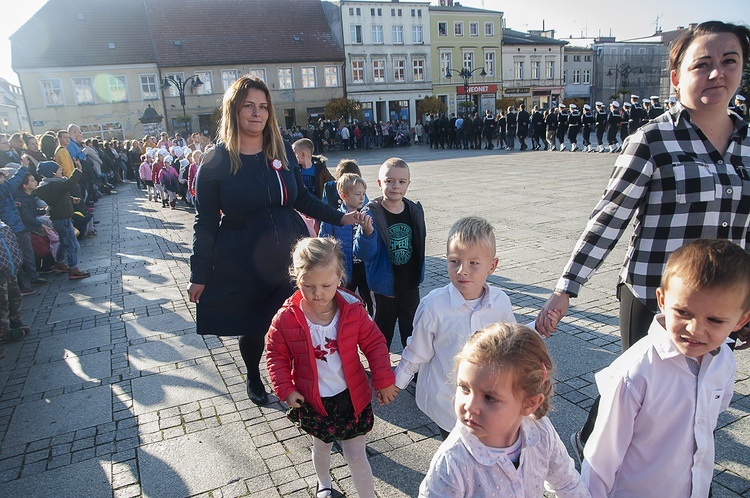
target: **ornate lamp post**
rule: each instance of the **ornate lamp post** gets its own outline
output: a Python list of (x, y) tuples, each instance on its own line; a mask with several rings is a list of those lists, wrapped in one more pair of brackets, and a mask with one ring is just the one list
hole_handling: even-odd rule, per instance
[(641, 67), (635, 68), (631, 67), (628, 62), (623, 64), (617, 65), (614, 67), (610, 67), (607, 74), (609, 77), (613, 76), (613, 70), (614, 68), (615, 84), (615, 94), (621, 96), (621, 100), (625, 99), (624, 98), (624, 93), (619, 93), (618, 82), (618, 78), (622, 77), (623, 86), (627, 85), (627, 82), (629, 74), (636, 71), (640, 74), (643, 74), (643, 71)]
[(163, 80), (163, 84), (159, 87), (163, 91), (168, 90), (171, 85), (178, 90), (180, 101), (183, 111), (183, 116), (186, 117), (185, 105), (186, 107), (185, 96), (185, 89), (190, 82), (190, 89), (194, 89), (202, 86), (203, 84), (198, 75), (193, 75), (183, 81), (181, 77), (166, 76)]
[(466, 107), (469, 108), (468, 103), (470, 98), (468, 90), (469, 86), (469, 81), (472, 77), (475, 72), (481, 69), (480, 76), (486, 78), (487, 74), (484, 67), (478, 68), (471, 70), (465, 67), (460, 70), (453, 69), (449, 67), (446, 70), (445, 77), (450, 80), (452, 76), (451, 72), (455, 72), (457, 74), (462, 78), (465, 95), (465, 100), (467, 103)]

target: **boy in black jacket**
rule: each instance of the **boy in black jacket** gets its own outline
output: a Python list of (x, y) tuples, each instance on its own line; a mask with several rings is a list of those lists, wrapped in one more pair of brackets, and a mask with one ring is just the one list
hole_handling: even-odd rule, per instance
[[(55, 161), (42, 161), (37, 168), (38, 173), (44, 177), (37, 190), (37, 196), (46, 202), (50, 208), (50, 216), (55, 230), (58, 234), (59, 244), (54, 270), (58, 273), (67, 273), (70, 280), (80, 279), (89, 277), (90, 273), (79, 270), (77, 254), (80, 247), (74, 231), (72, 220), (73, 212), (73, 202), (80, 202), (80, 198), (71, 197), (70, 191), (80, 181), (81, 173), (79, 168), (74, 169), (70, 179), (63, 177), (61, 167)], [(67, 257), (67, 264), (62, 260)]]

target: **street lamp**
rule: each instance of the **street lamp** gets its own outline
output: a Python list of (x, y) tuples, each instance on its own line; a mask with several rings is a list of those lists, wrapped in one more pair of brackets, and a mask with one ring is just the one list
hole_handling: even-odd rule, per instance
[(615, 95), (621, 94), (621, 100), (624, 99), (624, 93), (620, 94), (618, 87), (618, 77), (622, 76), (623, 86), (627, 85), (627, 81), (629, 74), (636, 71), (640, 74), (643, 74), (643, 71), (641, 67), (635, 68), (631, 67), (628, 62), (624, 64), (618, 65), (617, 64), (614, 68), (610, 67), (608, 71), (607, 76), (611, 77), (613, 74), (612, 70), (614, 69), (615, 83)]
[[(473, 73), (480, 70), (480, 68), (476, 68), (472, 70), (465, 67), (460, 70), (453, 69), (449, 67), (446, 70), (445, 77), (450, 80), (452, 77), (451, 72), (455, 72), (457, 74), (462, 78), (463, 82), (464, 89), (465, 95), (465, 100), (467, 104), (467, 112), (469, 105), (468, 106), (469, 99), (469, 79), (472, 78)], [(487, 74), (484, 67), (481, 68), (480, 76), (486, 78)]]
[(178, 90), (180, 101), (183, 111), (183, 116), (186, 116), (185, 105), (186, 107), (185, 96), (185, 89), (189, 82), (190, 83), (190, 88), (194, 89), (202, 86), (203, 84), (198, 75), (193, 75), (184, 80), (184, 82), (180, 76), (166, 76), (160, 88), (163, 91), (168, 90), (171, 85)]

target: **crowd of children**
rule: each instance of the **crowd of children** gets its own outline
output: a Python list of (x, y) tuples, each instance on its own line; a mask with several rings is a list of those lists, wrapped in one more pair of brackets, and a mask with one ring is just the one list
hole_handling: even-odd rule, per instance
[[(388, 404), (415, 379), (417, 406), (437, 424), (443, 440), (421, 485), (420, 496), (541, 496), (547, 490), (561, 497), (618, 496), (709, 496), (714, 460), (713, 429), (732, 398), (735, 368), (733, 354), (724, 341), (750, 320), (750, 255), (730, 241), (698, 239), (671, 254), (658, 293), (661, 311), (643, 339), (595, 377), (602, 397), (595, 428), (585, 447), (581, 475), (547, 416), (553, 391), (553, 364), (540, 333), (516, 323), (509, 296), (486, 281), (498, 266), (494, 229), (486, 220), (471, 215), (455, 222), (448, 233), (446, 256), (450, 284), (432, 291), (420, 301), (418, 288), (424, 272), (425, 217), (420, 204), (405, 198), (410, 181), (409, 167), (402, 159), (390, 158), (379, 169), (377, 183), (382, 195), (365, 203), (366, 182), (350, 159), (341, 162), (335, 182), (324, 183), (313, 175), (330, 202), (338, 203), (342, 212), (361, 210), (368, 215), (359, 227), (337, 227), (322, 223), (318, 238), (303, 238), (294, 249), (291, 275), (299, 288), (274, 317), (267, 339), (267, 367), (276, 395), (289, 406), (287, 417), (313, 438), (312, 458), (317, 478), (317, 498), (332, 495), (331, 444), (339, 439), (359, 497), (374, 496), (372, 472), (365, 453), (365, 434), (373, 428), (372, 394), (357, 350), (366, 355), (379, 404)], [(394, 373), (390, 367), (388, 352), (397, 320), (404, 349)], [(548, 310), (548, 321), (555, 323), (563, 316), (559, 310)], [(374, 316), (365, 301), (374, 294)]]

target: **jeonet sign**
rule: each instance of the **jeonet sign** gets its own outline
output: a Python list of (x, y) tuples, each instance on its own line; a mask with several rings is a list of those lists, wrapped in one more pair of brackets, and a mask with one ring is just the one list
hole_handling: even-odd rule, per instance
[[(498, 84), (474, 84), (468, 86), (468, 94), (486, 94), (490, 93), (492, 94), (497, 93), (498, 88)], [(459, 95), (466, 95), (465, 87), (462, 85), (456, 87), (456, 93)]]

